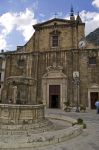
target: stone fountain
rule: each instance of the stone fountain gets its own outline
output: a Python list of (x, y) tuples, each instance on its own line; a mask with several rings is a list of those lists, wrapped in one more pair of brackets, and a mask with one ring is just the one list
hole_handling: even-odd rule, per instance
[(1, 104), (0, 105), (0, 123), (3, 124), (31, 124), (36, 122), (36, 123), (45, 119), (44, 112), (44, 106), (43, 104), (39, 105), (36, 104), (36, 80), (30, 77), (18, 76), (12, 76), (8, 78), (7, 77), (6, 84), (6, 90), (5, 88), (2, 94), (2, 99), (3, 103)]
[[(28, 150), (35, 147), (58, 143), (79, 135), (82, 131), (82, 127), (70, 127), (73, 122), (75, 122), (75, 120), (72, 121), (67, 119), (66, 116), (57, 116), (59, 115), (49, 116), (45, 117), (45, 106), (42, 104), (37, 104), (36, 99), (36, 92), (37, 94), (36, 87), (36, 80), (30, 77), (18, 76), (12, 76), (8, 78), (7, 79), (5, 85), (2, 91), (2, 102), (0, 105), (0, 148), (2, 148), (2, 150), (12, 150), (10, 149), (19, 150), (28, 149)], [(58, 119), (58, 124), (54, 122)], [(66, 123), (68, 122), (66, 121), (70, 122), (72, 123)], [(34, 95), (32, 94), (35, 93)]]

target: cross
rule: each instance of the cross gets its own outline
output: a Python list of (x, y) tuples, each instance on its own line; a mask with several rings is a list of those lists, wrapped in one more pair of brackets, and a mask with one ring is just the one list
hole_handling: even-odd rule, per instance
[(56, 12), (54, 15), (56, 19), (58, 15), (58, 14)]

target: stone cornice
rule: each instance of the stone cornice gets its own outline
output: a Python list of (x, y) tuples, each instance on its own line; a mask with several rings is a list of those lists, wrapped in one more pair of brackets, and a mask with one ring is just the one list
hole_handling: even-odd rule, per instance
[[(85, 25), (85, 23), (77, 22), (75, 19), (74, 21), (62, 19), (56, 18), (54, 18), (54, 19), (46, 21), (46, 22), (35, 24), (37, 25), (33, 25), (34, 29), (37, 30), (47, 29), (52, 28), (56, 28), (54, 27), (58, 28), (61, 27), (61, 28), (73, 26), (71, 27), (75, 26), (74, 27), (78, 25)], [(49, 23), (56, 22), (54, 21), (58, 22), (57, 21), (62, 23), (60, 24), (54, 24), (56, 25), (52, 24), (54, 25), (49, 25)], [(63, 23), (64, 23), (64, 24), (63, 25)], [(46, 25), (46, 26), (45, 27), (45, 25)]]
[(58, 21), (66, 23), (70, 23), (72, 21), (69, 20), (57, 18), (53, 18), (53, 19), (40, 23), (33, 25), (34, 28), (38, 26), (40, 26), (48, 24), (55, 21)]
[[(35, 29), (37, 31), (47, 29), (55, 29), (56, 27), (56, 29), (60, 28), (64, 28), (67, 27), (65, 28), (70, 27), (76, 27), (77, 25), (77, 23), (73, 22), (66, 24), (57, 24), (56, 26), (52, 25), (44, 26), (38, 26), (40, 25), (35, 26), (34, 30)], [(79, 23), (78, 26), (85, 25), (85, 23)]]

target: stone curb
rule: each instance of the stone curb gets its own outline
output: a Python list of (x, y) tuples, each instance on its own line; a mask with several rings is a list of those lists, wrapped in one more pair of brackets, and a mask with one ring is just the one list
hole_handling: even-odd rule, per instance
[(56, 115), (54, 114), (50, 114), (45, 116), (48, 118), (54, 119), (61, 120), (68, 122), (72, 124), (72, 123), (76, 123), (77, 121), (77, 120), (70, 117), (68, 117), (65, 115), (60, 115), (62, 114), (58, 115), (60, 114)]
[[(17, 150), (15, 149), (19, 150), (24, 149), (22, 148), (26, 149), (43, 146), (48, 145), (56, 144), (62, 142), (63, 142), (70, 139), (75, 137), (81, 134), (83, 130), (83, 127), (80, 125), (76, 125), (72, 127), (70, 127), (66, 129), (59, 130), (46, 132), (38, 134), (32, 134), (27, 137), (23, 137), (22, 141), (20, 141), (21, 139), (19, 138), (19, 142), (18, 144), (16, 140), (15, 142), (13, 137), (13, 140), (9, 142), (11, 143), (4, 143), (0, 144), (0, 150), (7, 150), (5, 149), (10, 150), (12, 149)], [(72, 123), (76, 122), (76, 120), (69, 117), (67, 117), (63, 115), (49, 115), (46, 117), (53, 119), (61, 120), (69, 122), (72, 124)]]

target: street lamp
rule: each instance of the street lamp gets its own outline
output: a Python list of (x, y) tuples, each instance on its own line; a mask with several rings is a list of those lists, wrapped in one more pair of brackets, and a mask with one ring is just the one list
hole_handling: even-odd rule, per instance
[(80, 82), (79, 73), (80, 72), (77, 71), (73, 72), (73, 82), (76, 87), (77, 92), (77, 96), (76, 107), (76, 112), (80, 112), (79, 107), (79, 86)]

